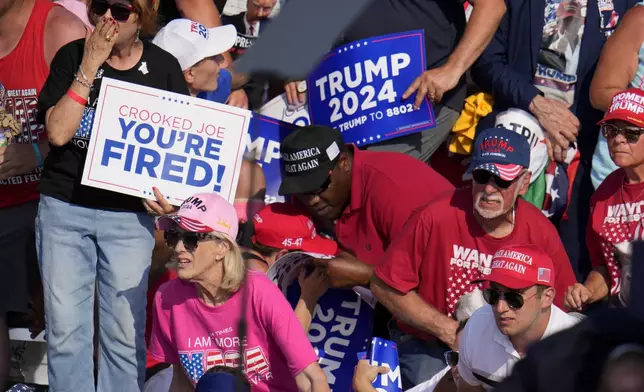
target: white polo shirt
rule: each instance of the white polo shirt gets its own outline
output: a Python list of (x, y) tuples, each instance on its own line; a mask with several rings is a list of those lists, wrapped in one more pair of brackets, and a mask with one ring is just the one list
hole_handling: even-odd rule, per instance
[[(514, 366), (521, 358), (507, 336), (501, 333), (496, 324), (491, 305), (485, 305), (473, 313), (462, 332), (459, 343), (459, 355), (458, 370), (462, 379), (469, 384), (475, 386), (481, 385), (485, 390), (492, 390), (497, 384), (510, 375)], [(552, 304), (550, 318), (542, 339), (548, 336), (571, 327), (578, 323), (580, 319), (567, 314)]]

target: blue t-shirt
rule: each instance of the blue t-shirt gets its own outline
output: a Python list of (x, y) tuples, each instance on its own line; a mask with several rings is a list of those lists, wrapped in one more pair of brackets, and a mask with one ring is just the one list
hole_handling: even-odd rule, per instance
[(205, 99), (214, 102), (225, 104), (231, 92), (232, 78), (231, 73), (225, 69), (221, 69), (219, 74), (218, 81), (218, 86), (217, 90), (208, 92), (202, 92), (197, 95), (198, 98)]

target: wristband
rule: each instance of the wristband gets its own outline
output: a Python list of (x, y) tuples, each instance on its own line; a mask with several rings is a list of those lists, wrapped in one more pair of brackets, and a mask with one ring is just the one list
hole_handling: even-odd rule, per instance
[(33, 143), (32, 146), (33, 149), (37, 160), (37, 164), (39, 168), (42, 168), (44, 164), (44, 160), (41, 152), (37, 143)]
[(81, 105), (84, 106), (87, 104), (88, 100), (85, 98), (84, 98), (75, 92), (71, 89), (71, 88), (67, 90), (66, 95)]

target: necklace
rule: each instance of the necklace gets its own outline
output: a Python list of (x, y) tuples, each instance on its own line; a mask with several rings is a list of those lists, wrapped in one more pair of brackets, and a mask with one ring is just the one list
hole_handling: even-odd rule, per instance
[[(624, 195), (625, 191), (624, 190), (624, 184), (625, 186), (627, 180), (626, 175), (627, 174), (624, 174), (622, 183), (621, 188), (621, 195), (622, 201), (625, 205), (626, 203)], [(631, 200), (631, 203), (633, 203), (637, 202), (641, 198), (644, 193), (644, 187), (637, 197)], [(643, 183), (639, 182), (638, 185), (642, 185)]]

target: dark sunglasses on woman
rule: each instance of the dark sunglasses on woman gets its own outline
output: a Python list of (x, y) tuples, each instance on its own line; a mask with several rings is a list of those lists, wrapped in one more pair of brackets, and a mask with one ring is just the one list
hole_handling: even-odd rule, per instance
[(510, 181), (504, 180), (488, 171), (484, 170), (475, 170), (472, 174), (474, 181), (479, 184), (484, 185), (488, 184), (491, 178), (494, 182), (494, 183), (498, 188), (505, 189), (509, 188), (520, 176), (518, 176), (513, 180)]
[(164, 232), (164, 238), (167, 246), (174, 249), (180, 240), (181, 240), (185, 249), (189, 252), (193, 252), (198, 248), (199, 242), (216, 238), (208, 233), (182, 232), (177, 231), (173, 230), (168, 230)]
[(624, 128), (620, 128), (612, 124), (604, 124), (600, 127), (602, 134), (606, 139), (615, 137), (620, 134), (625, 138), (628, 143), (636, 143), (639, 139), (642, 133), (644, 133), (644, 129), (635, 127)]
[(129, 18), (134, 9), (131, 5), (120, 3), (110, 3), (104, 0), (93, 0), (91, 4), (91, 9), (93, 13), (99, 16), (105, 15), (109, 9), (113, 18), (119, 22), (126, 22)]
[[(502, 299), (504, 299), (510, 308), (516, 310), (520, 309), (524, 306), (525, 300), (522, 292), (516, 291), (512, 291), (502, 292), (496, 289), (492, 288), (488, 288), (483, 291), (483, 296), (486, 302), (492, 306), (494, 306)], [(537, 294), (535, 293), (533, 296)]]

